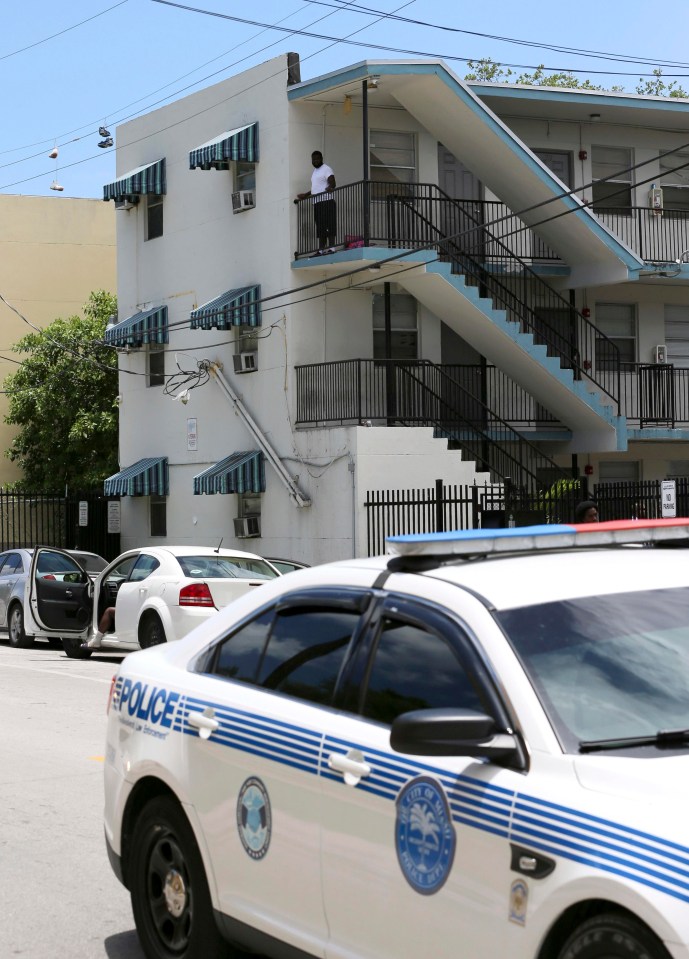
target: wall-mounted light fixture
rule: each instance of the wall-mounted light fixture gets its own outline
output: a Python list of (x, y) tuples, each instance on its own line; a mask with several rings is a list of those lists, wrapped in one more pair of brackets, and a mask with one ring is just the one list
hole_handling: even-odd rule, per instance
[(370, 90), (374, 90), (378, 88), (379, 80), (379, 76), (372, 76), (368, 78), (367, 87)]
[(593, 113), (589, 114), (589, 120), (592, 122), (596, 122), (600, 121), (601, 117), (601, 113)]

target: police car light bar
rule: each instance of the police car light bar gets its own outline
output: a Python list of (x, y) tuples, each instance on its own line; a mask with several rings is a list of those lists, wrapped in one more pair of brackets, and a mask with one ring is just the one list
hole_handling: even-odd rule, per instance
[(419, 557), (460, 556), (553, 549), (651, 543), (672, 540), (686, 540), (689, 547), (689, 517), (659, 520), (625, 520), (586, 524), (556, 524), (488, 530), (476, 529), (423, 534), (415, 534), (387, 537), (388, 553), (402, 557)]

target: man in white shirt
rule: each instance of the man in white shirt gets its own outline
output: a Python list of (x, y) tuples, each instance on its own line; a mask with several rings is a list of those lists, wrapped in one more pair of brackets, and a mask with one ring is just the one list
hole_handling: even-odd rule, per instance
[(314, 204), (314, 217), (319, 248), (316, 255), (322, 255), (335, 252), (334, 247), (336, 242), (337, 222), (337, 213), (335, 200), (329, 196), (336, 188), (335, 176), (331, 167), (324, 163), (322, 153), (318, 151), (313, 151), (311, 158), (314, 169), (311, 178), (311, 191), (298, 194), (295, 202), (312, 196)]

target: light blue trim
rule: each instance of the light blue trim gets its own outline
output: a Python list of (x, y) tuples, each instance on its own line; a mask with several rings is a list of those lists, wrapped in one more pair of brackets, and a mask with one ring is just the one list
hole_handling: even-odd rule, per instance
[(536, 100), (546, 102), (565, 102), (581, 104), (592, 107), (617, 107), (647, 110), (658, 110), (689, 114), (689, 101), (681, 99), (637, 97), (633, 95), (623, 96), (614, 93), (585, 91), (573, 89), (566, 92), (537, 86), (529, 87), (465, 81), (468, 87), (479, 97), (503, 97), (514, 99)]
[(630, 428), (628, 431), (628, 439), (630, 442), (636, 440), (675, 441), (685, 441), (689, 440), (689, 428), (649, 427), (641, 428)]
[[(288, 92), (288, 98), (295, 101), (371, 75), (382, 76), (406, 75), (411, 76), (436, 76), (480, 117), (496, 136), (505, 143), (520, 161), (531, 170), (556, 197), (561, 192), (549, 171), (541, 165), (520, 139), (490, 111), (489, 107), (463, 82), (451, 74), (449, 68), (441, 61), (364, 61), (358, 64), (294, 86)], [(585, 208), (572, 196), (559, 197), (560, 202), (589, 227), (593, 232), (626, 267), (631, 273), (644, 268), (644, 262), (623, 245), (596, 220), (592, 213)]]

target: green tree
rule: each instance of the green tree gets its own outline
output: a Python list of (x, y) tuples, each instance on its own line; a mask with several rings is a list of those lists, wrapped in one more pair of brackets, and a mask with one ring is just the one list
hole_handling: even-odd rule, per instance
[(636, 88), (636, 92), (643, 95), (648, 95), (673, 98), (689, 98), (689, 94), (674, 80), (666, 84), (662, 76), (662, 69), (656, 67), (653, 71), (653, 80), (640, 78), (639, 84)]
[[(601, 91), (607, 89), (601, 86), (592, 84), (588, 79), (582, 80), (569, 71), (546, 73), (543, 63), (536, 67), (533, 73), (524, 73), (516, 76), (510, 68), (506, 69), (489, 58), (481, 60), (467, 62), (471, 72), (465, 75), (465, 79), (471, 82), (511, 83), (535, 86), (549, 86)], [(623, 88), (615, 85), (609, 89), (613, 92), (622, 92)], [(677, 96), (681, 94), (669, 94)]]
[(89, 491), (118, 469), (117, 352), (101, 343), (109, 316), (116, 312), (116, 296), (101, 290), (91, 293), (83, 311), (84, 315), (55, 320), (42, 331), (28, 334), (12, 347), (13, 352), (24, 354), (16, 371), (5, 378), (4, 386), (9, 402), (5, 422), (20, 428), (5, 454), (22, 468), (25, 477), (13, 485), (16, 490), (61, 492), (66, 485), (73, 489)]

